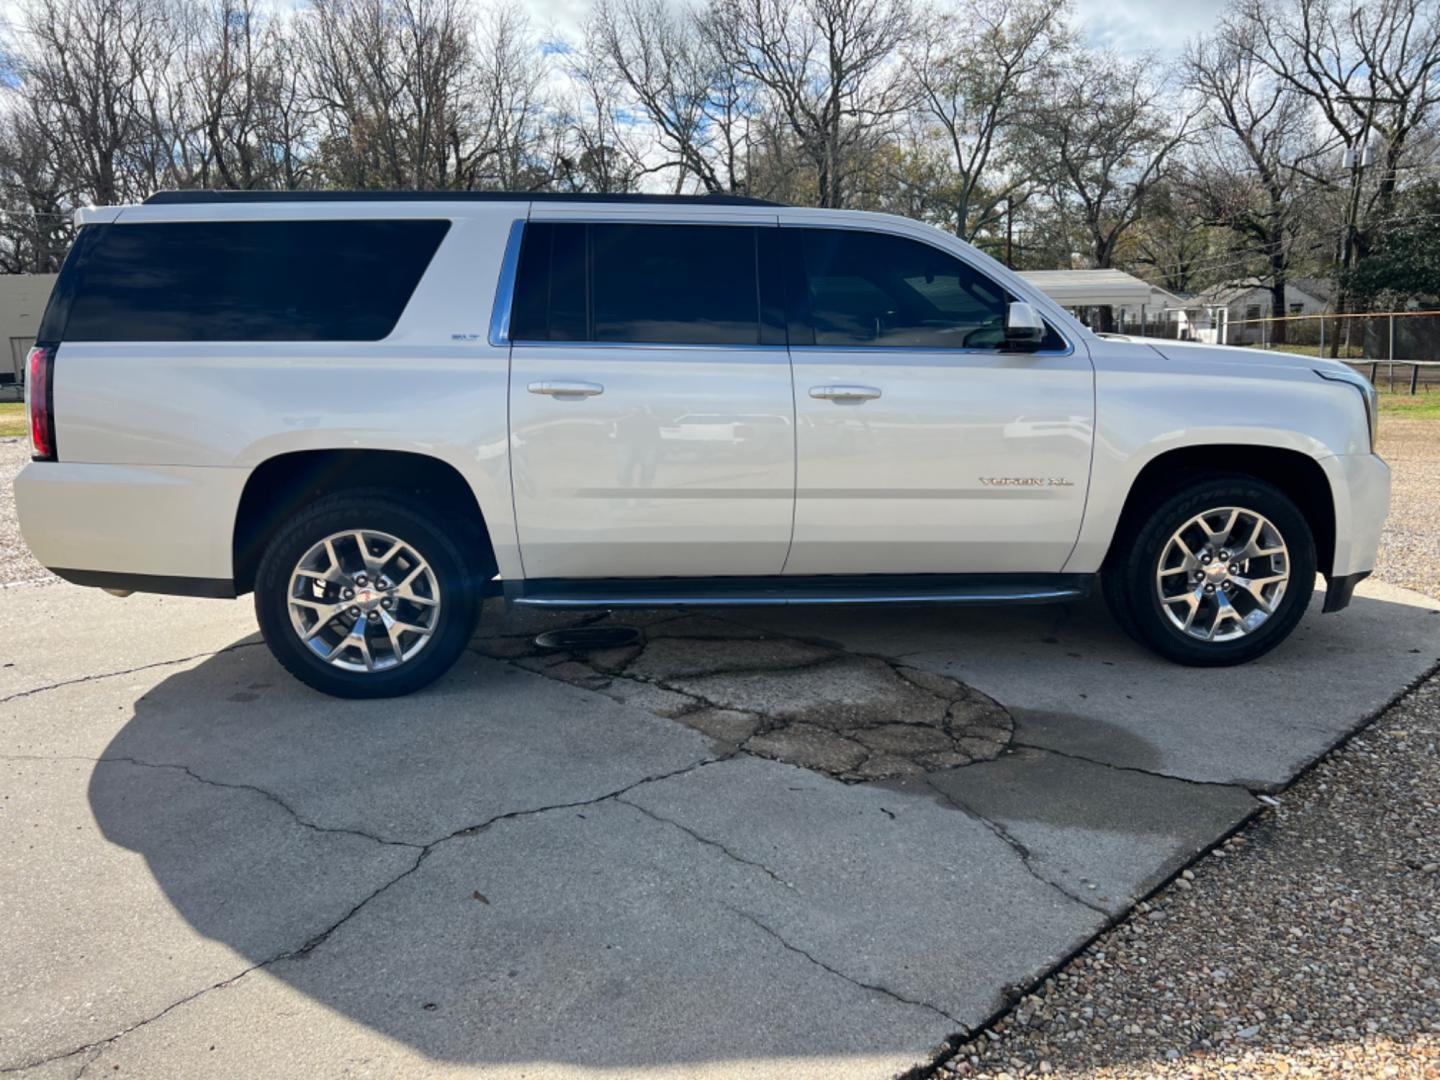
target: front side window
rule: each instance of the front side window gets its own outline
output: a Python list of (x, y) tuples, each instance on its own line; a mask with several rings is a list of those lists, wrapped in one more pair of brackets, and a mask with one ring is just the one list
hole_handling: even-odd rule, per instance
[[(843, 229), (800, 229), (805, 292), (816, 346), (930, 349), (998, 349), (1004, 347), (1007, 306), (1014, 298), (1000, 285), (962, 261), (928, 244), (899, 236)], [(1065, 345), (1052, 328), (1043, 349), (1060, 349)]]
[(512, 338), (517, 341), (573, 341), (707, 345), (754, 345), (761, 342), (760, 294), (756, 228), (748, 226), (532, 222), (525, 227), (512, 308)]
[(142, 223), (87, 226), (83, 254), (77, 261), (62, 333), (67, 341), (375, 341), (390, 335), (449, 226), (448, 220), (398, 219)]

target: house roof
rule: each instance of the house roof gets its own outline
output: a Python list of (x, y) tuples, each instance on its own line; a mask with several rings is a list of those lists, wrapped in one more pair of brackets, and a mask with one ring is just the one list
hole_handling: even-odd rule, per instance
[[(1197, 294), (1194, 299), (1197, 304), (1224, 306), (1242, 298), (1252, 291), (1269, 289), (1269, 283), (1253, 278), (1213, 285)], [(1322, 304), (1330, 303), (1333, 299), (1335, 290), (1334, 282), (1324, 278), (1300, 277), (1287, 280), (1287, 289), (1300, 293)]]
[(1073, 270), (1022, 271), (1019, 275), (1063, 307), (1078, 307), (1112, 305), (1117, 306), (1135, 306), (1151, 303), (1153, 286), (1139, 278), (1116, 269)]

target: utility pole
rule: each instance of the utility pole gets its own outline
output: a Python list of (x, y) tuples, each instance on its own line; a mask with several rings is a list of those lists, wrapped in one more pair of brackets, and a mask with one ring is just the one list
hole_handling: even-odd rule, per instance
[(1005, 265), (1010, 269), (1014, 270), (1013, 247), (1013, 196), (1006, 195), (1006, 229), (1005, 252)]

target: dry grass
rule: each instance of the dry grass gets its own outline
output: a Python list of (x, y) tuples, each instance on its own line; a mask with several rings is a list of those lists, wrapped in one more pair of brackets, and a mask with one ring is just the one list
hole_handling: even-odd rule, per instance
[(27, 427), (24, 406), (23, 402), (0, 402), (0, 437), (23, 436), (27, 434)]

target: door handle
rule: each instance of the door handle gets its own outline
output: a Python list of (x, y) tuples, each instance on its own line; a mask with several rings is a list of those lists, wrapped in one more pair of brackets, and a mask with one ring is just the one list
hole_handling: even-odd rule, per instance
[(873, 387), (854, 385), (823, 385), (812, 387), (809, 392), (809, 396), (816, 399), (822, 399), (843, 402), (858, 402), (881, 398), (881, 390)]
[(604, 390), (603, 385), (581, 381), (537, 381), (528, 384), (528, 392), (535, 394), (560, 397), (589, 397), (601, 394)]

